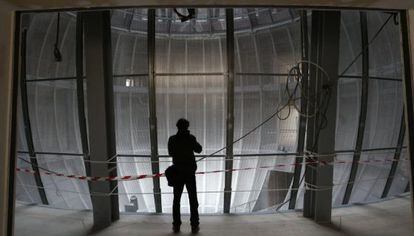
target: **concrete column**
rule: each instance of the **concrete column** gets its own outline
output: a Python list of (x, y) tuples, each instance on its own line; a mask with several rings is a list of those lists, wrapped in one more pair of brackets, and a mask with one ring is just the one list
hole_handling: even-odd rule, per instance
[[(308, 119), (307, 141), (306, 148), (310, 151), (324, 156), (323, 157), (317, 156), (307, 161), (313, 160), (324, 162), (331, 162), (333, 158), (334, 149), (335, 143), (336, 109), (336, 104), (338, 71), (339, 45), (340, 12), (336, 11), (312, 11), (311, 49), (310, 59), (313, 64), (309, 65), (310, 70), (309, 85), (309, 114), (315, 113), (315, 109), (319, 111), (317, 115)], [(308, 190), (305, 192), (304, 205), (304, 217), (313, 218), (316, 222), (327, 223), (331, 220), (333, 167), (334, 166), (322, 164), (308, 164), (306, 168), (305, 181), (313, 188), (318, 190)], [(319, 97), (322, 97), (322, 102), (318, 104)], [(322, 68), (325, 72), (318, 68), (315, 64)]]
[(402, 40), (404, 71), (404, 101), (406, 130), (408, 137), (408, 146), (410, 173), (411, 205), (412, 205), (413, 221), (414, 219), (414, 198), (413, 194), (414, 184), (414, 140), (414, 75), (413, 71), (414, 69), (414, 9), (409, 9), (411, 10), (401, 12), (401, 24)]
[[(114, 119), (113, 94), (112, 69), (110, 15), (110, 11), (91, 11), (83, 13), (84, 26), (85, 54), (85, 63), (87, 87), (87, 101), (88, 127), (90, 151), (90, 160), (95, 161), (116, 161), (116, 153)], [(106, 227), (119, 218), (118, 198), (116, 195), (110, 196), (102, 196), (92, 195), (91, 199), (93, 207), (94, 228), (98, 229)], [(116, 165), (103, 163), (91, 163), (90, 167), (92, 176), (116, 176)], [(111, 192), (116, 186), (116, 182), (113, 181), (109, 182), (90, 182), (91, 192), (95, 192), (107, 194)]]
[(2, 30), (2, 34), (0, 38), (0, 57), (1, 61), (0, 66), (0, 151), (0, 226), (0, 236), (13, 235), (14, 221), (14, 206), (15, 188), (14, 184), (15, 170), (15, 157), (16, 151), (15, 146), (16, 142), (16, 118), (18, 82), (17, 80), (18, 64), (13, 62), (13, 58), (17, 58), (19, 45), (18, 37), (19, 33), (14, 31), (15, 25), (15, 15), (10, 5), (2, 2), (0, 9), (0, 27)]

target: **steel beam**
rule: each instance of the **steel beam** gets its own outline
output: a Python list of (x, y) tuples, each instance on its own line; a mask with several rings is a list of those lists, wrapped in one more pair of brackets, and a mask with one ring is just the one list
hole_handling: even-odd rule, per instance
[(27, 89), (26, 84), (26, 56), (27, 34), (27, 29), (23, 29), (21, 38), (20, 61), (20, 76), (21, 102), (23, 118), (25, 134), (27, 144), (29, 153), (30, 161), (32, 168), (35, 172), (34, 176), (36, 184), (37, 185), (40, 197), (43, 204), (47, 205), (49, 204), (39, 172), (38, 164), (35, 151), (29, 114), (28, 101)]
[[(369, 79), (372, 80), (380, 80), (387, 81), (400, 82), (404, 81), (402, 79), (386, 77), (370, 76), (369, 75)], [(339, 77), (340, 79), (344, 78), (348, 78), (361, 79), (363, 78), (363, 76), (353, 75), (343, 75)]]
[(86, 161), (90, 160), (89, 155), (89, 151), (87, 130), (85, 113), (84, 94), (84, 87), (83, 62), (84, 64), (83, 55), (83, 25), (82, 14), (78, 12), (76, 18), (76, 86), (77, 96), (78, 118), (79, 126), (81, 138), (82, 148), (83, 157), (85, 162), (84, 163), (86, 174), (88, 176), (90, 176), (90, 163)]
[(283, 77), (292, 76), (292, 74), (284, 73), (268, 73), (252, 72), (238, 72), (234, 74), (238, 75), (253, 76), (268, 76)]
[[(104, 161), (113, 160), (116, 155), (116, 148), (113, 97), (112, 62), (110, 11), (89, 11), (81, 14), (84, 22), (85, 58), (85, 63), (87, 87), (88, 126), (90, 159), (93, 161), (102, 161), (91, 163), (90, 168), (92, 176), (117, 176), (116, 164), (108, 164)], [(116, 189), (117, 181), (112, 181), (108, 182), (90, 182), (91, 191), (109, 194), (114, 193), (116, 194), (108, 196), (98, 195), (92, 195), (94, 228), (99, 229), (107, 227), (114, 221), (119, 219), (119, 211), (117, 191)]]
[(147, 77), (148, 75), (148, 73), (134, 73), (130, 74), (114, 74), (113, 77), (116, 78), (134, 77)]
[(411, 199), (412, 212), (414, 215), (414, 196), (412, 192), (414, 189), (414, 158), (413, 154), (414, 150), (414, 99), (413, 95), (414, 91), (413, 82), (414, 79), (412, 71), (414, 68), (414, 31), (412, 30), (414, 26), (414, 10), (407, 11), (401, 11), (401, 32), (402, 46), (404, 69), (404, 104), (405, 112), (404, 110), (405, 118), (406, 130), (408, 138), (408, 153), (409, 161), (410, 179), (409, 183), (411, 191)]
[[(227, 106), (226, 129), (226, 154), (225, 169), (233, 169), (233, 150), (234, 128), (234, 14), (233, 9), (226, 9), (226, 38), (227, 46), (226, 44), (227, 52), (227, 81), (226, 85), (227, 87)], [(232, 172), (225, 172), (224, 202), (223, 209), (224, 213), (230, 213), (231, 198), (232, 184)]]
[(359, 161), (361, 156), (361, 152), (364, 138), (366, 118), (367, 117), (368, 99), (369, 77), (369, 51), (367, 17), (366, 12), (360, 12), (361, 39), (362, 45), (362, 79), (361, 100), (359, 122), (355, 147), (355, 152), (353, 156), (353, 162), (351, 167), (350, 174), (348, 182), (342, 203), (344, 205), (349, 203), (358, 169)]
[(214, 72), (208, 73), (210, 72), (206, 72), (194, 73), (186, 72), (184, 73), (156, 73), (155, 76), (223, 76), (223, 73), (221, 72)]
[[(148, 9), (148, 41), (147, 45), (148, 49), (148, 76), (149, 116), (150, 137), (151, 149), (152, 173), (155, 174), (159, 173), (159, 164), (157, 130), (156, 104), (156, 100), (155, 61), (155, 9)], [(153, 178), (153, 184), (154, 198), (156, 210), (157, 213), (161, 213), (162, 211), (161, 193), (160, 182), (159, 178)]]
[(381, 198), (385, 198), (387, 197), (392, 184), (394, 179), (395, 175), (399, 162), (403, 146), (404, 139), (405, 135), (405, 129), (404, 112), (402, 115), (400, 126), (399, 134), (397, 144), (397, 148), (395, 151), (392, 164), (391, 167), (383, 192), (381, 196)]
[[(295, 208), (298, 189), (300, 185), (300, 182), (302, 166), (304, 150), (305, 143), (306, 127), (307, 117), (302, 115), (301, 115), (299, 119), (298, 140), (296, 153), (297, 152), (298, 154), (295, 159), (296, 164), (294, 169), (294, 173), (290, 198), (289, 205), (289, 209), (293, 209)], [(308, 39), (308, 32), (307, 11), (303, 10), (301, 13), (301, 55), (302, 61), (309, 61), (308, 52), (308, 48), (309, 44)], [(306, 63), (304, 63), (301, 68), (302, 74), (302, 87), (300, 88), (304, 97), (308, 97), (308, 67)], [(307, 115), (307, 99), (301, 99), (301, 112)]]
[[(335, 142), (337, 86), (338, 74), (339, 48), (340, 11), (312, 11), (312, 17), (311, 46), (310, 61), (318, 65), (325, 70), (329, 78), (316, 66), (309, 66), (310, 75), (309, 78), (309, 102), (308, 110), (311, 115), (317, 111), (317, 116), (313, 116), (308, 119), (306, 147), (309, 151), (322, 155), (311, 159), (323, 162), (333, 162)], [(327, 223), (331, 221), (333, 174), (333, 165), (309, 164), (306, 167), (305, 179), (306, 183), (312, 185), (313, 190), (306, 190), (304, 200), (304, 216), (312, 218), (319, 223)], [(321, 103), (325, 104), (323, 107)]]
[[(361, 149), (360, 153), (367, 152), (385, 151), (394, 151), (399, 148), (397, 147), (386, 147), (382, 148), (375, 148)], [(354, 150), (336, 150), (335, 152), (336, 154), (345, 153), (356, 153), (356, 151)], [(405, 146), (401, 147), (403, 148), (403, 149), (407, 147)]]
[[(35, 152), (35, 154), (44, 155), (53, 155), (70, 156), (84, 156), (84, 154), (82, 153), (73, 153), (57, 152)], [(17, 153), (28, 154), (30, 153), (27, 151), (17, 151)]]
[[(296, 156), (299, 154), (295, 152), (291, 152), (289, 153), (259, 153), (237, 154), (233, 154), (233, 157), (241, 157), (264, 156), (262, 157), (271, 156)], [(55, 152), (35, 152), (35, 154), (43, 155), (74, 156), (82, 156), (85, 154), (81, 153), (75, 153)], [(390, 147), (386, 148), (381, 148), (363, 149), (362, 148), (361, 153), (367, 152), (386, 151), (394, 151), (398, 149), (398, 147)], [(122, 156), (123, 157), (151, 157), (151, 155), (132, 154), (126, 153), (121, 153), (117, 155), (118, 157)], [(348, 153), (355, 153), (355, 151), (353, 150), (337, 150), (336, 149), (335, 154)], [(17, 153), (25, 154), (29, 154), (29, 152), (27, 151), (17, 151)], [(226, 155), (222, 155), (216, 154), (214, 155), (210, 157), (224, 157)], [(195, 155), (196, 158), (209, 156), (211, 155)], [(163, 158), (170, 157), (169, 155), (157, 155), (161, 158), (162, 156)], [(406, 149), (407, 147), (402, 145), (401, 149)]]
[(40, 82), (49, 81), (58, 81), (71, 80), (75, 80), (78, 78), (76, 77), (58, 77), (54, 78), (50, 78), (36, 79), (32, 79), (28, 80), (27, 78), (26, 83)]

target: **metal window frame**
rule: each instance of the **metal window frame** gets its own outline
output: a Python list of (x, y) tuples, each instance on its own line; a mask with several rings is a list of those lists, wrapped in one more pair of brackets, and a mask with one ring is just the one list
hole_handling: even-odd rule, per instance
[(361, 101), (359, 119), (359, 123), (357, 133), (357, 137), (355, 147), (356, 151), (353, 156), (353, 162), (351, 167), (349, 179), (343, 199), (342, 204), (346, 205), (349, 203), (354, 185), (354, 182), (357, 174), (363, 143), (365, 130), (365, 126), (367, 114), (368, 102), (369, 78), (369, 54), (368, 31), (368, 21), (366, 12), (360, 12), (361, 39), (362, 47), (362, 78)]
[(401, 155), (405, 134), (405, 120), (404, 122), (405, 116), (403, 112), (401, 119), (400, 127), (397, 144), (397, 148), (395, 151), (391, 168), (388, 175), (387, 180), (382, 193), (381, 198), (385, 198), (387, 197), (392, 184), (394, 179)]
[[(302, 166), (304, 150), (305, 146), (305, 141), (307, 121), (307, 117), (303, 116), (300, 116), (299, 121), (299, 125), (297, 143), (297, 152), (298, 154), (295, 159), (296, 164), (294, 170), (294, 174), (292, 182), (292, 188), (289, 203), (289, 209), (295, 209), (297, 195), (300, 182)], [(309, 47), (308, 30), (307, 11), (303, 10), (301, 13), (301, 33), (302, 61), (309, 61)], [(302, 85), (301, 89), (305, 97), (308, 97), (308, 67), (305, 62), (302, 67), (303, 76), (302, 77)], [(307, 114), (307, 108), (308, 104), (306, 99), (301, 99), (301, 109), (303, 113)]]
[[(155, 9), (148, 9), (148, 34), (147, 38), (148, 42), (147, 44), (148, 54), (148, 86), (149, 108), (149, 121), (150, 133), (151, 155), (151, 162), (152, 160), (151, 168), (153, 174), (159, 174), (159, 164), (157, 129), (156, 104), (156, 81), (155, 77), (156, 73), (155, 65), (155, 52), (156, 48), (155, 41)], [(162, 213), (162, 204), (160, 182), (159, 178), (153, 178), (153, 182), (154, 200), (156, 211), (158, 213)]]
[(75, 55), (76, 59), (76, 92), (77, 98), (78, 116), (79, 128), (81, 137), (82, 151), (84, 162), (85, 171), (87, 176), (90, 176), (91, 172), (90, 167), (90, 163), (86, 161), (90, 160), (89, 153), (88, 135), (87, 130), (85, 110), (84, 85), (84, 77), (83, 73), (84, 69), (83, 64), (84, 63), (83, 56), (83, 49), (84, 45), (83, 38), (83, 22), (82, 13), (77, 13), (76, 20), (76, 51)]
[[(235, 65), (234, 62), (234, 12), (233, 8), (226, 8), (226, 35), (227, 65), (227, 106), (226, 129), (226, 154), (225, 169), (233, 169), (233, 151), (234, 129), (234, 79), (235, 75), (234, 70)], [(225, 172), (225, 180), (223, 208), (223, 213), (230, 213), (232, 184), (232, 172)]]
[(22, 112), (25, 131), (25, 136), (29, 152), (30, 162), (32, 168), (35, 172), (34, 176), (36, 184), (37, 185), (40, 197), (43, 204), (48, 205), (49, 203), (43, 184), (41, 177), (39, 173), (39, 166), (38, 164), (34, 146), (32, 133), (29, 114), (28, 101), (26, 81), (26, 53), (27, 33), (27, 29), (23, 29), (21, 36), (20, 61), (20, 78), (21, 100)]
[[(369, 80), (381, 80), (386, 81), (401, 82), (402, 84), (403, 80), (402, 79), (396, 78), (386, 77), (372, 76), (368, 76), (369, 78)], [(355, 75), (343, 75), (339, 76), (340, 79), (344, 79), (348, 78), (353, 79), (363, 79), (363, 76)]]
[[(67, 79), (79, 79), (78, 75), (77, 77), (73, 78), (56, 78), (56, 80)], [(38, 80), (29, 80), (25, 82), (45, 81), (42, 79)], [(127, 77), (131, 75), (120, 75), (118, 76), (114, 75), (114, 77)], [(155, 148), (152, 145), (151, 144), (151, 149)], [(388, 79), (386, 78), (377, 78), (380, 79)], [(233, 95), (233, 101), (232, 101), (234, 104), (234, 97)], [(229, 126), (229, 122), (228, 121), (227, 126)], [(229, 97), (229, 95), (227, 93), (228, 99)], [(155, 108), (155, 102), (154, 104), (154, 110)], [(227, 131), (228, 129), (230, 127), (227, 127)], [(396, 147), (397, 149), (401, 147)], [(234, 49), (233, 47), (233, 51), (234, 53)], [(370, 79), (373, 77), (369, 77)], [(155, 116), (155, 120), (156, 121), (156, 118)], [(150, 72), (149, 72), (150, 74), (152, 73)], [(153, 155), (150, 156), (153, 157)], [(158, 154), (157, 157), (159, 157)], [(234, 30), (233, 33), (234, 35)], [(233, 45), (234, 47), (234, 42)], [(229, 55), (228, 58), (229, 60)], [(145, 76), (147, 75), (142, 75)], [(400, 80), (395, 80), (398, 81)], [(154, 88), (155, 90), (155, 85)], [(228, 101), (229, 104), (229, 99)], [(361, 152), (363, 151), (362, 149)], [(230, 186), (231, 188), (231, 183)], [(139, 74), (138, 76), (140, 76)], [(157, 123), (155, 122), (155, 124)], [(154, 49), (155, 51), (155, 48)], [(154, 75), (155, 77), (155, 74)], [(229, 77), (229, 74), (228, 75)], [(234, 75), (233, 76), (234, 78)], [(155, 81), (154, 82), (155, 84)], [(233, 87), (234, 89), (234, 86)], [(234, 121), (233, 122), (234, 124)], [(227, 136), (228, 138), (228, 135)], [(227, 157), (227, 154), (226, 155)]]

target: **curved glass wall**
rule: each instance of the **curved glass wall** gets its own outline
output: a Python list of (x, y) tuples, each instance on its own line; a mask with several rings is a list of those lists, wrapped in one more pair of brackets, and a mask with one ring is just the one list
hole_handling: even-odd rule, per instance
[[(157, 129), (161, 173), (172, 163), (167, 151), (167, 138), (176, 132), (175, 122), (183, 116), (190, 121), (190, 130), (204, 147), (201, 155), (208, 155), (225, 146), (226, 140), (227, 92), (226, 87), (227, 57), (225, 8), (196, 9), (196, 18), (182, 23), (172, 9), (156, 9), (155, 69)], [(76, 13), (63, 11), (60, 15), (59, 48), (62, 54), (62, 62), (54, 61), (53, 48), (56, 37), (57, 13), (28, 13), (27, 66), (27, 87), (28, 105), (34, 148), (39, 166), (59, 173), (85, 175), (85, 166), (78, 115), (75, 71)], [(289, 69), (301, 60), (301, 23), (298, 10), (290, 9), (266, 8), (234, 8), (235, 50), (234, 140), (243, 135), (272, 114), (287, 98), (284, 90)], [(152, 174), (149, 120), (147, 24), (148, 20), (147, 9), (114, 9), (111, 14), (114, 97), (118, 175)], [(232, 195), (230, 209), (231, 213), (261, 212), (288, 209), (285, 201), (289, 199), (297, 145), (299, 114), (293, 109), (287, 120), (273, 119), (234, 145), (234, 157), (233, 168), (252, 168), (248, 170), (232, 172)], [(368, 12), (368, 39), (375, 38), (369, 46), (369, 76), (368, 101), (361, 160), (366, 161), (392, 159), (396, 151), (403, 110), (402, 93), (402, 69), (399, 27), (389, 13)], [(341, 11), (341, 19), (338, 93), (337, 98), (336, 154), (334, 168), (333, 206), (342, 206), (356, 143), (361, 105), (362, 71), (361, 56), (343, 73), (348, 66), (361, 52), (361, 24), (358, 11)], [(41, 175), (47, 199), (52, 207), (74, 209), (90, 209), (91, 205), (87, 181)], [(380, 199), (393, 161), (360, 163), (349, 203), (363, 203)], [(223, 213), (224, 178), (225, 173), (197, 175), (198, 195), (201, 213)], [(152, 178), (132, 181), (119, 181), (118, 190), (120, 211), (125, 211), (132, 198), (137, 197), (138, 212), (155, 212)], [(25, 202), (42, 203), (33, 174), (17, 172), (17, 199)], [(404, 147), (388, 196), (394, 196), (405, 192), (409, 181)], [(18, 167), (31, 169), (28, 147), (20, 105), (19, 112), (18, 147)], [(225, 169), (225, 150), (198, 163), (198, 171), (212, 171)], [(165, 178), (161, 178), (162, 212), (171, 212), (172, 190), (167, 184)], [(299, 190), (296, 208), (303, 208), (303, 183)], [(185, 193), (182, 202), (183, 212), (189, 212), (188, 200)], [(380, 33), (376, 36), (377, 30), (387, 21)], [(186, 9), (177, 9), (182, 13), (186, 13)], [(276, 166), (273, 168), (260, 168), (264, 166)], [(288, 112), (282, 111), (282, 117)]]
[[(199, 13), (193, 21), (181, 23), (178, 19), (164, 18), (165, 14), (170, 15), (174, 14), (171, 9), (158, 9), (156, 16), (156, 49), (155, 81), (156, 83), (158, 134), (159, 155), (168, 155), (167, 145), (168, 137), (177, 133), (176, 123), (179, 118), (187, 118), (190, 122), (190, 131), (203, 147), (202, 155), (207, 155), (223, 147), (225, 143), (226, 97), (226, 89), (224, 73), (226, 69), (225, 60), (226, 44), (224, 34), (199, 35), (198, 32), (203, 32), (206, 27), (206, 14), (211, 10), (223, 18), (225, 9), (198, 9)], [(213, 176), (207, 175), (197, 175), (198, 199), (200, 206), (200, 212), (207, 213), (215, 213), (222, 212), (222, 200), (223, 196), (221, 192), (224, 187), (224, 173), (220, 173)], [(172, 212), (172, 205), (173, 195), (168, 193), (172, 193), (172, 188), (168, 187), (166, 179), (162, 178), (161, 182), (162, 200), (163, 212)], [(215, 157), (197, 163), (199, 171), (210, 171), (224, 168), (224, 157)], [(170, 158), (160, 158), (169, 162), (160, 162), (160, 168), (162, 172), (172, 163)], [(182, 206), (184, 212), (189, 212), (188, 197), (184, 194)], [(219, 31), (224, 31), (226, 27), (222, 25)], [(174, 34), (177, 30), (180, 34)]]

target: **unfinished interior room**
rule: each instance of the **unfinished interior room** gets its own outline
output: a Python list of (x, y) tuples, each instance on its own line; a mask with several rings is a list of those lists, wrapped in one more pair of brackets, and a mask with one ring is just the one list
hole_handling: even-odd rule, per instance
[(294, 1), (280, 0), (211, 1), (191, 0), (142, 1), (122, 0), (88, 1), (0, 0), (0, 174), (0, 235), (62, 235), (66, 236), (89, 235), (107, 236), (142, 235), (227, 235), (249, 236), (346, 235), (365, 236), (414, 235), (414, 200), (413, 196), (414, 144), (414, 0), (363, 0), (359, 1), (329, 0)]

